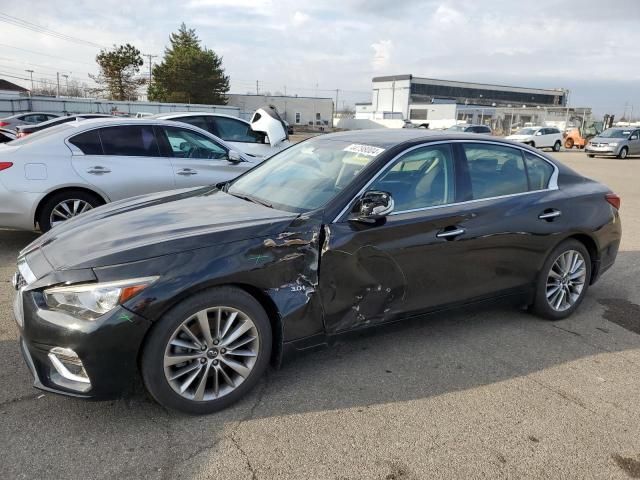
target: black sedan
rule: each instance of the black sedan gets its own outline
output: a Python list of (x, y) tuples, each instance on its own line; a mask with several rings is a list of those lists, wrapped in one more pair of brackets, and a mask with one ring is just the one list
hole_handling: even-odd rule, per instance
[(498, 297), (511, 299), (550, 321), (565, 318), (577, 309), (589, 287), (614, 263), (620, 240), (619, 198), (603, 185), (582, 176), (533, 148), (489, 137), (405, 129), (340, 133), (316, 137), (291, 147), (230, 182), (214, 186), (148, 195), (103, 206), (62, 224), (36, 240), (20, 254), (14, 282), (17, 292), (14, 311), (21, 333), (21, 349), (39, 388), (78, 397), (107, 398), (120, 394), (140, 373), (149, 392), (162, 405), (188, 413), (209, 413), (235, 402), (254, 386), (270, 362), (279, 365), (289, 354), (325, 344), (345, 332)]

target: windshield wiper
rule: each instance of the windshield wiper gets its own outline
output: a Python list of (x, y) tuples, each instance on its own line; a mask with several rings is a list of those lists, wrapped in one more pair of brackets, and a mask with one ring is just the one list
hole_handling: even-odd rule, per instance
[(269, 208), (273, 208), (273, 205), (265, 201), (249, 195), (243, 194), (239, 194), (227, 192), (229, 194), (235, 197), (254, 203), (262, 205)]

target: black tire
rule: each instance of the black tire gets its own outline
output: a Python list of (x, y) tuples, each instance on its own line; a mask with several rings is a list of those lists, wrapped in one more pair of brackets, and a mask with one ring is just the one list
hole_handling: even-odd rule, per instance
[(81, 190), (66, 190), (55, 194), (46, 199), (39, 209), (39, 213), (36, 219), (40, 229), (43, 233), (46, 232), (52, 228), (50, 220), (51, 215), (55, 207), (66, 200), (81, 200), (90, 204), (92, 208), (99, 206), (104, 204), (103, 200), (97, 195)]
[(589, 158), (593, 158), (596, 156), (593, 154), (587, 154), (587, 157)]
[[(141, 359), (141, 372), (146, 389), (157, 402), (167, 408), (190, 414), (209, 414), (227, 407), (246, 395), (259, 381), (269, 365), (272, 347), (272, 334), (270, 322), (264, 309), (255, 298), (243, 290), (232, 287), (219, 287), (200, 292), (184, 300), (168, 312), (154, 324), (144, 344)], [(247, 377), (235, 390), (214, 400), (200, 401), (186, 399), (173, 390), (166, 379), (163, 363), (166, 347), (173, 333), (183, 321), (201, 310), (218, 306), (230, 307), (240, 310), (250, 317), (256, 327), (260, 345), (256, 361)]]
[(561, 143), (558, 139), (558, 141), (556, 141), (553, 147), (553, 151), (555, 152), (559, 152), (561, 148)]
[(622, 147), (617, 157), (620, 159), (626, 159), (628, 155), (628, 148), (626, 147)]
[[(560, 244), (550, 253), (541, 270), (536, 284), (535, 299), (532, 309), (533, 313), (546, 319), (554, 321), (566, 318), (572, 314), (579, 306), (584, 298), (588, 289), (591, 276), (591, 258), (587, 249), (583, 243), (574, 239), (568, 239)], [(561, 311), (555, 310), (549, 303), (546, 296), (547, 280), (551, 269), (556, 260), (560, 255), (569, 250), (574, 250), (579, 252), (585, 260), (586, 278), (584, 285), (579, 297), (572, 306), (565, 310)]]
[(528, 143), (529, 146), (533, 148), (537, 148), (535, 146), (535, 142), (532, 141)]

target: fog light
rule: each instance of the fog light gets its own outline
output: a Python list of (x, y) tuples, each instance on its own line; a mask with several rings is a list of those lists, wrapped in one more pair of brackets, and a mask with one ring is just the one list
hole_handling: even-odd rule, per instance
[(58, 375), (52, 375), (51, 380), (55, 383), (67, 388), (80, 391), (85, 392), (91, 388), (91, 383), (83, 364), (76, 352), (69, 348), (55, 347), (49, 351), (48, 356)]

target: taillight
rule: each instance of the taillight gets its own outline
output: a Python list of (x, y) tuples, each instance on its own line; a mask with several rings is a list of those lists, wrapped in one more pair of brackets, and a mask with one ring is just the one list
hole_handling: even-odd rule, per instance
[(606, 201), (619, 211), (621, 204), (621, 198), (617, 195), (614, 193), (609, 193), (605, 195), (605, 197)]
[(10, 125), (8, 122), (6, 122), (0, 121), (0, 127), (2, 127)]
[(10, 168), (13, 164), (12, 162), (0, 162), (0, 171)]
[(28, 133), (22, 132), (18, 132), (16, 136), (16, 138), (20, 138), (24, 137), (28, 135)]

